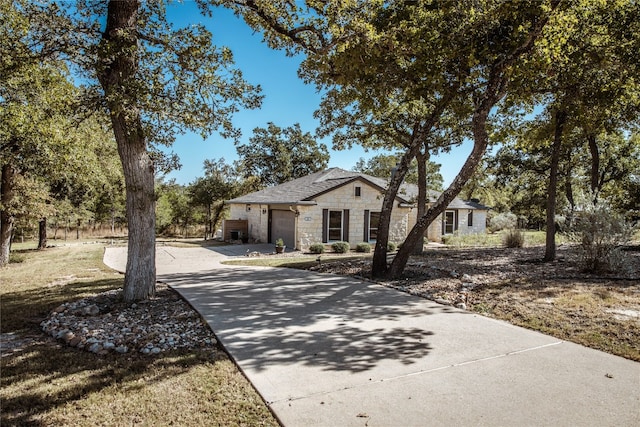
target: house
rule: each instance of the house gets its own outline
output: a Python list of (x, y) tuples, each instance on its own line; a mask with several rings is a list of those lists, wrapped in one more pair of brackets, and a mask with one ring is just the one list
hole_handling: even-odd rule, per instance
[[(314, 243), (331, 243), (337, 241), (347, 241), (353, 247), (362, 242), (375, 242), (379, 217), (387, 182), (383, 179), (356, 172), (332, 168), (236, 198), (226, 202), (230, 207), (230, 219), (225, 222), (224, 238), (246, 236), (251, 241), (272, 243), (279, 238), (283, 239), (287, 247), (305, 250)], [(455, 199), (443, 214), (441, 220), (434, 221), (428, 229), (427, 236), (430, 240), (440, 241), (443, 234), (484, 232), (488, 208), (476, 202)], [(417, 185), (403, 185), (396, 198), (391, 218), (389, 240), (398, 244), (404, 240), (416, 221), (416, 211)], [(430, 192), (429, 202), (433, 203), (440, 193)]]

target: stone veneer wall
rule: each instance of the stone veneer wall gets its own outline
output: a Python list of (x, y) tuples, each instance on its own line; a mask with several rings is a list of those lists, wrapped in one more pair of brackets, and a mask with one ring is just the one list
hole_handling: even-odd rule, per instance
[(268, 205), (254, 204), (247, 205), (245, 204), (230, 204), (230, 214), (229, 219), (245, 219), (249, 221), (248, 229), (249, 241), (256, 243), (267, 243), (268, 239)]
[[(378, 190), (361, 181), (356, 181), (317, 197), (315, 201), (318, 205), (306, 206), (302, 205), (296, 207), (299, 213), (297, 220), (296, 248), (305, 250), (315, 243), (322, 243), (322, 209), (339, 210), (349, 209), (349, 242), (353, 248), (364, 239), (364, 211), (379, 212), (382, 206), (383, 196)], [(288, 206), (257, 204), (251, 204), (248, 211), (246, 204), (230, 204), (230, 219), (244, 219), (249, 221), (249, 238), (251, 242), (262, 243), (268, 243), (268, 215), (269, 209), (280, 209), (287, 210)], [(389, 241), (396, 243), (401, 243), (415, 223), (417, 210), (409, 208), (401, 208), (395, 203), (391, 220)], [(459, 234), (481, 233), (485, 232), (487, 211), (482, 210), (473, 210), (473, 227), (467, 227), (467, 210), (460, 210), (458, 217), (458, 230)], [(427, 236), (429, 240), (440, 242), (442, 235), (442, 215), (428, 227)], [(361, 197), (355, 197), (355, 186), (361, 186)]]
[[(468, 227), (467, 222), (468, 218), (467, 216), (468, 210), (464, 209), (460, 209), (458, 213), (458, 225), (457, 232), (460, 234), (485, 233), (486, 229), (486, 223), (487, 211), (483, 210), (473, 210), (473, 227)], [(434, 242), (441, 242), (442, 236), (442, 222), (443, 214), (441, 214), (431, 223), (427, 229), (427, 239)], [(415, 225), (417, 210), (414, 210), (409, 221), (409, 230)]]
[[(380, 212), (384, 196), (375, 188), (362, 181), (354, 181), (330, 192), (317, 197), (314, 201), (318, 204), (314, 206), (299, 206), (298, 229), (298, 246), (304, 250), (314, 243), (322, 243), (322, 209), (337, 210), (349, 209), (349, 242), (352, 248), (364, 240), (364, 218), (365, 210), (372, 212)], [(396, 203), (392, 212), (389, 240), (398, 243), (403, 242), (406, 237), (410, 208), (399, 208)], [(355, 187), (361, 187), (361, 196), (355, 196)]]

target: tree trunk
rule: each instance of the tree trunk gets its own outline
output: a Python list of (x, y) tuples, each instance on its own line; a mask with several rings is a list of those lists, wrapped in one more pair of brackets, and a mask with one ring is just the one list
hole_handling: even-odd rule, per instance
[(598, 199), (600, 184), (599, 174), (600, 164), (600, 156), (598, 147), (596, 139), (596, 136), (590, 133), (587, 136), (588, 145), (591, 156), (591, 169), (590, 176), (591, 174), (590, 184), (592, 196), (592, 202), (595, 207), (598, 203)]
[[(420, 152), (416, 155), (418, 176), (418, 186), (417, 209), (417, 213), (416, 218), (420, 218), (425, 214), (427, 201), (426, 163), (430, 156), (425, 145), (424, 152)], [(424, 250), (424, 232), (422, 238), (417, 240), (416, 244), (413, 251), (413, 255), (422, 255)]]
[(488, 143), (488, 134), (486, 130), (486, 122), (490, 109), (500, 98), (498, 98), (490, 105), (486, 105), (475, 114), (473, 121), (474, 145), (472, 151), (458, 174), (452, 183), (440, 196), (433, 206), (428, 209), (425, 214), (418, 218), (417, 222), (410, 232), (387, 271), (386, 277), (391, 278), (395, 278), (400, 277), (403, 272), (410, 255), (417, 242), (423, 239), (424, 234), (428, 227), (446, 208), (462, 189), (467, 180), (472, 176), (477, 166), (480, 162), (486, 150)]
[(125, 301), (130, 302), (149, 298), (155, 294), (156, 271), (155, 260), (155, 219), (154, 168), (152, 160), (148, 153), (135, 91), (130, 85), (134, 79), (138, 67), (137, 50), (138, 37), (137, 28), (139, 1), (135, 0), (120, 1), (110, 0), (108, 6), (106, 30), (103, 34), (104, 47), (100, 52), (102, 69), (98, 69), (98, 77), (105, 94), (119, 154), (123, 167), (126, 189), (126, 207), (129, 232), (128, 253), (123, 295)]
[[(210, 201), (207, 205), (207, 211), (208, 231), (208, 238), (213, 239), (213, 229), (212, 214), (211, 203)], [(207, 237), (205, 237), (206, 241)]]
[(376, 278), (385, 276), (388, 268), (387, 261), (387, 248), (389, 240), (389, 235), (391, 215), (396, 196), (407, 172), (410, 164), (419, 149), (419, 144), (415, 143), (402, 157), (397, 168), (395, 169), (384, 197), (379, 222), (375, 249), (372, 261), (372, 277)]
[(547, 192), (546, 221), (546, 240), (544, 261), (553, 261), (556, 256), (556, 251), (555, 236), (556, 232), (555, 219), (555, 214), (557, 198), (558, 170), (562, 141), (562, 136), (566, 119), (566, 112), (562, 111), (556, 111), (554, 138), (552, 148), (549, 179)]
[(47, 245), (47, 219), (48, 218), (44, 217), (39, 221), (38, 234), (39, 238), (38, 239), (38, 250), (42, 250), (46, 249)]
[(7, 265), (10, 257), (11, 243), (15, 219), (13, 215), (5, 208), (12, 203), (14, 197), (14, 193), (13, 189), (14, 185), (15, 170), (10, 164), (3, 164), (1, 174), (1, 184), (0, 205), (4, 206), (0, 214), (0, 267)]
[(570, 211), (568, 216), (566, 220), (566, 226), (571, 227), (573, 223), (574, 213), (575, 215), (576, 206), (573, 191), (572, 180), (573, 170), (573, 166), (570, 164), (567, 171), (565, 179), (566, 179), (565, 184), (565, 194), (570, 206)]

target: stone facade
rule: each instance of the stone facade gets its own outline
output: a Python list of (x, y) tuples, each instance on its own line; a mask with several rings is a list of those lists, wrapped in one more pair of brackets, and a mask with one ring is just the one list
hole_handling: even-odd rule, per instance
[[(249, 204), (230, 204), (230, 219), (246, 219), (249, 223), (249, 235), (250, 241), (259, 242), (269, 242), (269, 210), (288, 210), (292, 209), (296, 211), (295, 225), (296, 235), (295, 239), (296, 249), (306, 250), (310, 245), (323, 242), (323, 210), (338, 211), (349, 210), (348, 233), (348, 241), (352, 248), (364, 241), (365, 233), (365, 211), (374, 212), (380, 212), (384, 196), (379, 190), (365, 181), (357, 180), (320, 195), (310, 202), (316, 204), (283, 205)], [(396, 243), (402, 242), (407, 235), (410, 215), (414, 208), (402, 207), (396, 202), (392, 213), (389, 240)], [(356, 187), (360, 188), (358, 197), (356, 191)], [(328, 240), (328, 244), (338, 240)]]
[(235, 220), (248, 220), (248, 233), (250, 242), (259, 243), (268, 243), (268, 213), (269, 205), (251, 204), (230, 204), (230, 214), (229, 218)]
[[(230, 200), (230, 220), (247, 220), (249, 241), (267, 243), (282, 237), (287, 247), (304, 250), (317, 243), (330, 244), (337, 241), (348, 241), (353, 249), (361, 242), (375, 243), (375, 217), (381, 210), (384, 197), (383, 190), (388, 184), (386, 180), (355, 172), (332, 168)], [(449, 209), (428, 227), (426, 235), (431, 241), (441, 241), (443, 234), (457, 234), (480, 233), (485, 231), (487, 208), (476, 201), (463, 201), (456, 198), (449, 204)], [(403, 242), (416, 221), (417, 209), (411, 205), (417, 193), (417, 186), (408, 184), (398, 194), (394, 204), (390, 225), (389, 241), (398, 244)], [(428, 200), (435, 201), (440, 193), (432, 192)]]
[[(486, 225), (487, 211), (478, 209), (471, 210), (469, 209), (448, 209), (447, 212), (452, 212), (456, 221), (453, 227), (453, 232), (459, 234), (465, 234), (484, 233), (486, 230)], [(445, 231), (445, 225), (444, 220), (445, 214), (442, 214), (428, 226), (426, 235), (427, 239), (434, 242), (441, 242), (443, 234), (454, 234)], [(472, 213), (472, 225), (468, 226), (469, 217), (468, 217), (470, 210)], [(415, 224), (416, 218), (412, 216), (410, 223), (411, 228)]]

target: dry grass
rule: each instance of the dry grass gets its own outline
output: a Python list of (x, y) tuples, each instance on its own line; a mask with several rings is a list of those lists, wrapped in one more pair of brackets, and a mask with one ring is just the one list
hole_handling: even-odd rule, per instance
[[(411, 258), (401, 279), (384, 281), (387, 285), (416, 295), (447, 300), (453, 303), (464, 303), (467, 309), (521, 326), (640, 362), (640, 245), (628, 246), (628, 271), (597, 275), (582, 271), (575, 248), (570, 245), (561, 245), (558, 250), (558, 261), (549, 263), (540, 262), (545, 248), (540, 246), (511, 249), (498, 247), (446, 248), (427, 249), (423, 256)], [(259, 260), (248, 259), (236, 261), (243, 263), (304, 268), (344, 275), (370, 276), (370, 257), (326, 259), (320, 266), (309, 255), (290, 260), (267, 257)], [(462, 275), (468, 275), (477, 286), (471, 291), (464, 290)]]
[(589, 282), (575, 280), (533, 281), (529, 280), (511, 281), (500, 284), (485, 285), (472, 294), (470, 301), (470, 309), (489, 316), (508, 321), (513, 324), (540, 331), (553, 336), (614, 354), (633, 360), (640, 361), (640, 294), (638, 285), (631, 282), (610, 281), (605, 279)]
[(57, 425), (91, 426), (102, 425), (179, 425), (183, 426), (236, 425), (278, 425), (263, 401), (223, 351), (218, 348), (197, 351), (179, 350), (151, 357), (135, 354), (119, 355), (115, 353), (101, 356), (64, 346), (40, 333), (39, 323), (51, 309), (61, 303), (122, 286), (122, 277), (102, 265), (103, 246), (78, 244), (39, 252), (18, 248), (16, 253), (23, 260), (0, 270), (3, 348), (7, 344), (17, 349), (3, 350), (1, 361), (0, 396), (2, 408), (1, 422), (2, 426), (17, 425), (50, 426)]

